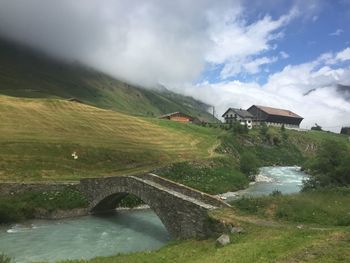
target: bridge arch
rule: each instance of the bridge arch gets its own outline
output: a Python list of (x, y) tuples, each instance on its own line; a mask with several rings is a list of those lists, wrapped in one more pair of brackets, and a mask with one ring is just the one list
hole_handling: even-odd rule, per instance
[(79, 190), (86, 196), (89, 201), (89, 210), (93, 213), (97, 213), (114, 209), (119, 201), (128, 194), (132, 194), (138, 197), (145, 203), (149, 205), (152, 210), (156, 213), (172, 237), (176, 239), (180, 239), (197, 237), (201, 238), (212, 234), (212, 222), (209, 218), (208, 211), (217, 207), (181, 193), (170, 188), (151, 181), (134, 176), (118, 176), (113, 177), (90, 179), (84, 179), (80, 181)]
[(89, 209), (92, 214), (95, 214), (109, 212), (115, 209), (120, 201), (129, 194), (132, 194), (137, 197), (141, 199), (144, 203), (148, 205), (152, 211), (156, 214), (163, 224), (168, 231), (171, 236), (177, 236), (177, 232), (180, 229), (174, 228), (171, 222), (172, 221), (171, 216), (174, 215), (169, 214), (167, 210), (163, 207), (159, 205), (156, 199), (157, 197), (150, 194), (146, 194), (141, 190), (133, 191), (133, 188), (125, 189), (120, 189), (120, 187), (112, 187), (109, 191), (105, 192), (101, 192), (89, 205)]

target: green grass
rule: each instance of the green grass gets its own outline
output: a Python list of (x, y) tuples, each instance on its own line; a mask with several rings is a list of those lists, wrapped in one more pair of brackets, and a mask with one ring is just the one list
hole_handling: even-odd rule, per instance
[(243, 225), (248, 233), (237, 235), (231, 235), (232, 244), (221, 248), (217, 248), (213, 239), (199, 241), (193, 240), (177, 242), (172, 242), (159, 250), (154, 252), (144, 252), (113, 256), (109, 257), (99, 257), (89, 261), (66, 261), (69, 262), (85, 262), (98, 263), (121, 262), (125, 263), (168, 262), (177, 262), (181, 263), (192, 262), (210, 263), (217, 262), (235, 262), (239, 263), (264, 262), (348, 262), (350, 259), (350, 253), (348, 249), (350, 242), (350, 229), (336, 229), (324, 231), (305, 229), (298, 229), (294, 227), (276, 228), (248, 225)]
[[(178, 161), (200, 159), (210, 157), (217, 142), (217, 138), (215, 130), (195, 126), (191, 124), (174, 124), (169, 121), (152, 121), (112, 111), (100, 109), (83, 104), (53, 99), (23, 99), (4, 96), (0, 96), (0, 180), (12, 181), (43, 180), (75, 180), (85, 177), (96, 177), (106, 175), (115, 175), (149, 171), (154, 168)], [(78, 159), (74, 160), (71, 154), (77, 152)]]
[(184, 162), (173, 164), (167, 167), (157, 170), (156, 173), (171, 180), (175, 181), (210, 194), (215, 194), (238, 190), (248, 186), (249, 180), (247, 176), (240, 172), (234, 159), (230, 158), (218, 157), (213, 159), (194, 162)]
[(305, 192), (300, 193), (300, 194), (269, 196), (254, 198), (243, 198), (233, 202), (232, 205), (242, 213), (250, 215), (256, 215), (264, 218), (268, 218), (296, 223), (304, 223), (321, 225), (350, 226), (350, 188), (336, 188), (332, 189), (322, 189)]
[(27, 192), (10, 196), (0, 196), (0, 224), (6, 223), (10, 223), (24, 220), (33, 218), (36, 211), (39, 209), (51, 212), (61, 209), (62, 210), (69, 210), (75, 208), (82, 208), (87, 207), (88, 203), (86, 199), (78, 192), (71, 189), (67, 188), (60, 191), (32, 192)]

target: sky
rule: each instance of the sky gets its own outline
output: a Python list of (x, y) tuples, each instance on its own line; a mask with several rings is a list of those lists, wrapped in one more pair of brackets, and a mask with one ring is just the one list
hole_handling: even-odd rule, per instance
[(194, 97), (214, 106), (219, 118), (228, 107), (247, 108), (254, 104), (288, 109), (304, 117), (301, 127), (308, 128), (317, 123), (327, 130), (339, 131), (342, 126), (350, 126), (350, 88), (339, 90), (338, 85), (350, 86), (350, 0), (240, 0), (175, 0), (169, 1), (157, 0), (0, 0), (0, 36), (12, 39), (44, 51), (52, 56), (74, 62), (78, 61), (123, 80), (149, 88), (161, 84), (174, 91)]

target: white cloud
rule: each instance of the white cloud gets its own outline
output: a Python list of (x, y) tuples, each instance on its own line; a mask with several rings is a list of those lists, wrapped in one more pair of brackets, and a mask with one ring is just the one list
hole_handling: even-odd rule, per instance
[(331, 36), (339, 36), (345, 31), (342, 29), (337, 29), (337, 30), (329, 34)]
[[(255, 65), (259, 66), (270, 63), (275, 62), (277, 58), (256, 57), (266, 51), (274, 49), (273, 41), (283, 37), (282, 29), (294, 18), (298, 15), (297, 9), (292, 9), (287, 15), (283, 15), (279, 19), (274, 20), (268, 15), (257, 21), (251, 24), (247, 24), (245, 20), (239, 17), (235, 17), (230, 9), (223, 19), (212, 15), (210, 18), (211, 22), (211, 27), (209, 28), (210, 36), (214, 46), (208, 54), (206, 58), (209, 63), (218, 64), (225, 64), (221, 73), (222, 80), (223, 79), (233, 76), (243, 71), (250, 73), (257, 73), (259, 69)], [(256, 56), (254, 64), (252, 57)]]
[(286, 59), (290, 57), (289, 54), (284, 51), (282, 51), (281, 50), (280, 55), (282, 59)]
[(337, 59), (335, 60), (341, 61), (345, 61), (350, 60), (350, 49), (349, 47), (340, 52), (336, 54), (335, 58)]
[[(318, 58), (307, 63), (296, 65), (289, 65), (279, 72), (271, 74), (266, 84), (260, 85), (254, 82), (246, 83), (238, 81), (223, 81), (219, 83), (213, 84), (204, 83), (196, 86), (187, 87), (186, 91), (188, 95), (196, 96), (206, 102), (216, 106), (217, 111), (220, 115), (229, 107), (247, 108), (254, 104), (283, 108), (291, 110), (304, 117), (301, 127), (308, 128), (317, 123), (334, 131), (339, 132), (341, 125), (350, 125), (350, 101), (338, 93), (336, 86), (338, 84), (350, 85), (350, 67), (344, 68), (330, 67), (325, 63), (330, 59), (335, 60), (339, 54), (345, 54), (348, 48), (333, 55), (329, 53), (323, 54)], [(314, 88), (314, 91), (305, 96), (306, 93)]]

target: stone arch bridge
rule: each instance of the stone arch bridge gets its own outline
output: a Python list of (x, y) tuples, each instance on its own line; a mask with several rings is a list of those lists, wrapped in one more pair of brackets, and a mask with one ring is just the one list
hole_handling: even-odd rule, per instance
[(83, 179), (78, 182), (64, 183), (0, 183), (0, 195), (9, 195), (18, 194), (25, 192), (61, 191), (68, 187), (82, 193), (88, 201), (88, 209), (82, 212), (99, 213), (107, 212), (115, 209), (119, 201), (128, 194), (132, 194), (143, 200), (158, 216), (172, 237), (176, 239), (199, 238), (216, 235), (228, 230), (224, 224), (210, 217), (209, 211), (217, 208), (228, 207), (230, 205), (215, 197), (163, 178), (151, 173), (132, 176), (121, 176)]
[(76, 187), (82, 193), (86, 196), (89, 202), (89, 210), (93, 213), (105, 212), (109, 210), (114, 210), (120, 200), (128, 194), (132, 194), (143, 200), (158, 216), (167, 229), (171, 236), (176, 239), (199, 238), (210, 236), (224, 231), (225, 226), (221, 223), (211, 219), (208, 213), (211, 210), (221, 207), (229, 207), (229, 205), (215, 197), (163, 178), (149, 173), (136, 176), (122, 176), (86, 179), (82, 179)]

